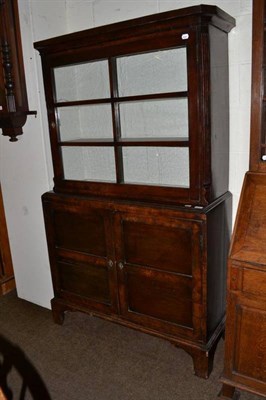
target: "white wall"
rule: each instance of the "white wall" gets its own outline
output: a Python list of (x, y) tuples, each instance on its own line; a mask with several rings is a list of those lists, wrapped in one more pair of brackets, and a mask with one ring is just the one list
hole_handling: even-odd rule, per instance
[[(10, 143), (7, 137), (0, 136), (0, 175), (13, 262), (18, 293), (20, 297), (46, 307), (50, 307), (50, 300), (53, 294), (49, 267), (41, 204), (41, 194), (52, 188), (52, 173), (48, 147), (48, 136), (46, 120), (43, 125), (42, 111), (45, 116), (45, 106), (43, 98), (40, 94), (42, 83), (40, 75), (38, 78), (36, 60), (39, 61), (36, 52), (33, 48), (33, 42), (48, 35), (57, 35), (66, 33), (66, 10), (64, 2), (19, 0), (20, 21), (22, 37), (29, 106), (30, 110), (38, 110), (37, 118), (29, 116), (23, 130), (24, 134), (20, 137), (18, 142)], [(54, 9), (51, 14), (51, 5)]]
[[(45, 307), (50, 307), (50, 300), (53, 296), (47, 252), (41, 205), (41, 194), (53, 187), (53, 176), (48, 135), (47, 122), (39, 55), (33, 48), (32, 42), (66, 33), (163, 11), (199, 4), (201, 1), (189, 0), (115, 0), (19, 0), (20, 18), (26, 76), (30, 109), (38, 111), (37, 119), (29, 115), (22, 137), (15, 143), (10, 143), (6, 137), (0, 136), (0, 174), (10, 241), (18, 293), (20, 297)], [(244, 174), (248, 167), (249, 152), (251, 67), (251, 22), (252, 0), (204, 0), (203, 4), (215, 4), (236, 18), (236, 26), (229, 35), (230, 92), (230, 189), (233, 194), (233, 211), (235, 216)]]

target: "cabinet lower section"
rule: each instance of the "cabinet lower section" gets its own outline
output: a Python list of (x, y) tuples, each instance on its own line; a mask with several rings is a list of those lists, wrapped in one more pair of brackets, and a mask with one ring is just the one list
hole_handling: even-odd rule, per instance
[(266, 235), (265, 226), (266, 204), (266, 174), (248, 172), (245, 177), (240, 200), (228, 262), (227, 305), (226, 333), (225, 338), (225, 361), (224, 370), (221, 380), (223, 384), (222, 390), (220, 395), (221, 399), (238, 399), (238, 391), (243, 390), (266, 398), (266, 274), (265, 245)]
[(168, 340), (175, 345), (183, 348), (192, 355), (196, 375), (207, 378), (211, 371), (215, 347), (224, 329), (225, 299), (226, 261), (231, 225), (231, 195), (228, 193), (204, 209), (197, 209), (181, 207), (177, 208), (135, 203), (127, 203), (47, 193), (43, 196), (43, 204), (49, 252), (55, 297), (52, 301), (54, 320), (58, 323), (62, 323), (65, 310), (83, 311)]

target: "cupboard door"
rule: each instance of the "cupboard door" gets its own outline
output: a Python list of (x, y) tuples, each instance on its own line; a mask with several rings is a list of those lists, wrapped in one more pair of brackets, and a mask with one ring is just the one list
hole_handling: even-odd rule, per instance
[(126, 213), (116, 215), (117, 245), (116, 249), (118, 264), (120, 311), (123, 317), (158, 331), (167, 331), (167, 333), (200, 338), (201, 334), (200, 321), (202, 309), (201, 286), (202, 279), (201, 272), (200, 223), (169, 218), (144, 216)]
[(88, 306), (92, 309), (107, 313), (115, 312), (117, 308), (116, 294), (116, 278), (114, 268), (114, 249), (112, 235), (110, 235), (112, 227), (112, 216), (108, 210), (91, 208), (81, 202), (81, 205), (44, 204), (47, 233), (52, 270), (54, 289), (57, 296), (78, 304)]
[(228, 320), (226, 329), (229, 333), (226, 339), (226, 349), (225, 357), (227, 361), (225, 365), (225, 371), (227, 378), (241, 385), (255, 389), (259, 393), (266, 393), (266, 305), (265, 300), (254, 299), (250, 296), (243, 295), (242, 293), (230, 293), (228, 297), (228, 306), (227, 310)]

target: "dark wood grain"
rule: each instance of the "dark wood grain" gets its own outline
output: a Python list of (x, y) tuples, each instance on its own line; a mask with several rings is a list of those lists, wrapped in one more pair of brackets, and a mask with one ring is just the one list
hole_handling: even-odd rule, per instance
[(177, 17), (180, 21), (180, 25), (188, 27), (187, 22), (196, 24), (195, 23), (200, 21), (203, 14), (206, 18), (206, 22), (212, 24), (218, 28), (226, 32), (229, 32), (235, 24), (235, 19), (216, 6), (208, 5), (198, 5), (200, 6), (189, 7), (170, 11), (121, 22), (69, 34), (52, 39), (44, 40), (36, 43), (35, 47), (39, 49), (43, 52), (55, 51), (62, 48), (67, 44), (71, 47), (78, 47), (86, 45), (89, 33), (90, 42), (110, 40), (109, 41), (122, 37), (135, 37), (139, 31), (142, 35), (146, 29), (149, 33), (153, 31), (154, 25), (158, 25), (161, 30), (162, 26), (171, 28), (175, 25)]

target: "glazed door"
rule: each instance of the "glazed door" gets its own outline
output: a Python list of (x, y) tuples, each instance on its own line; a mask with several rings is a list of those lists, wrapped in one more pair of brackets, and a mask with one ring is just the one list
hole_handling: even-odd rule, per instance
[(195, 338), (201, 338), (200, 320), (202, 308), (201, 284), (202, 280), (201, 265), (201, 230), (200, 223), (193, 221), (188, 221), (171, 218), (164, 218), (160, 216), (152, 216), (130, 213), (116, 214), (115, 226), (118, 240), (116, 247), (116, 252), (119, 287), (120, 312), (124, 318), (155, 330)]
[(80, 306), (84, 305), (98, 311), (106, 313), (116, 312), (117, 308), (116, 293), (116, 277), (114, 269), (114, 251), (112, 229), (112, 215), (110, 211), (103, 209), (88, 207), (85, 202), (79, 201), (78, 204), (44, 204), (47, 233), (53, 280), (55, 295), (77, 304)]

